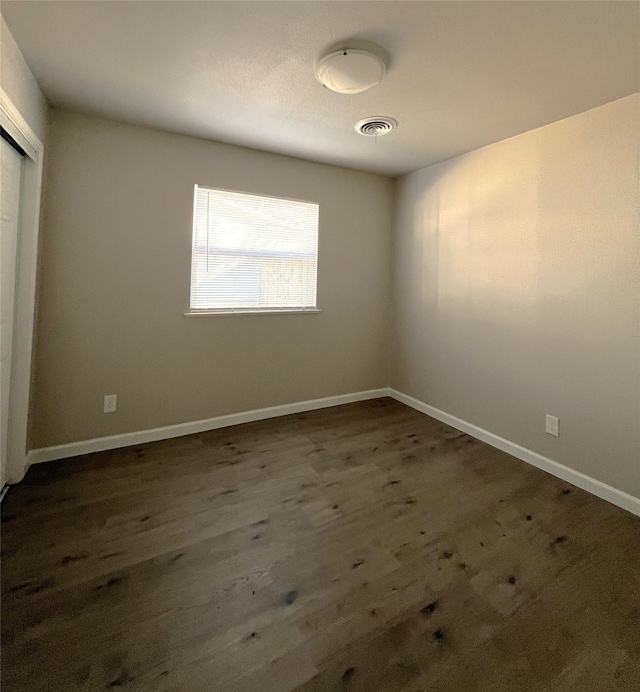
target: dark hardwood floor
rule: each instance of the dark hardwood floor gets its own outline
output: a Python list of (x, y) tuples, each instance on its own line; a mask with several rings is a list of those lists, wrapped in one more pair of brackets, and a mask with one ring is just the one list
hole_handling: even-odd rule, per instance
[(494, 692), (587, 692), (640, 690), (640, 519), (390, 399), (380, 399), (31, 467), (23, 483), (11, 488), (2, 505), (2, 684), (4, 692), (92, 690), (317, 692), (324, 690)]

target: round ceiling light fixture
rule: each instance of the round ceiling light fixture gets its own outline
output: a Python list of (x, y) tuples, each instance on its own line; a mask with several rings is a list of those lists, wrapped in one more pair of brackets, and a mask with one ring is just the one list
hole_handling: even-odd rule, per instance
[(386, 74), (386, 64), (379, 56), (367, 50), (346, 48), (329, 54), (319, 61), (316, 68), (316, 78), (326, 87), (341, 94), (356, 94), (364, 91), (378, 84)]
[(355, 125), (355, 129), (360, 135), (378, 137), (389, 133), (396, 129), (397, 125), (397, 121), (391, 117), (383, 116), (376, 116), (362, 119)]

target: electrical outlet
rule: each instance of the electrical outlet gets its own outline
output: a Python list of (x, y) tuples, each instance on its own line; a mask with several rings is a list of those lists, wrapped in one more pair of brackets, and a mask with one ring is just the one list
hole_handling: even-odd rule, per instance
[(546, 433), (554, 436), (559, 437), (559, 420), (557, 417), (547, 414), (546, 415)]
[(104, 398), (103, 412), (108, 413), (115, 412), (117, 407), (117, 395), (114, 394), (110, 395), (105, 395)]

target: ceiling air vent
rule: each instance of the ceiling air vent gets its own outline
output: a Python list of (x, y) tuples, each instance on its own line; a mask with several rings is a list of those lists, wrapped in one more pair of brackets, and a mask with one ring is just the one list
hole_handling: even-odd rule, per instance
[(389, 133), (396, 129), (398, 123), (392, 118), (384, 116), (376, 116), (372, 117), (366, 118), (356, 123), (355, 130), (359, 133), (365, 136), (381, 136)]

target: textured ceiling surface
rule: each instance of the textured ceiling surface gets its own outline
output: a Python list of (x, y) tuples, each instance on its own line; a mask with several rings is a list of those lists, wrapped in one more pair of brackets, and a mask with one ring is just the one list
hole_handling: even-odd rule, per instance
[[(52, 106), (206, 138), (394, 176), (441, 161), (640, 91), (640, 2), (269, 2), (133, 2), (18, 2), (3, 0), (1, 13)], [(359, 95), (341, 95), (323, 88), (314, 77), (314, 64), (327, 50), (370, 42), (381, 45), (389, 54), (389, 69), (383, 83)], [(376, 115), (393, 116), (399, 123), (397, 131), (376, 141), (356, 134), (352, 126), (360, 119)]]

